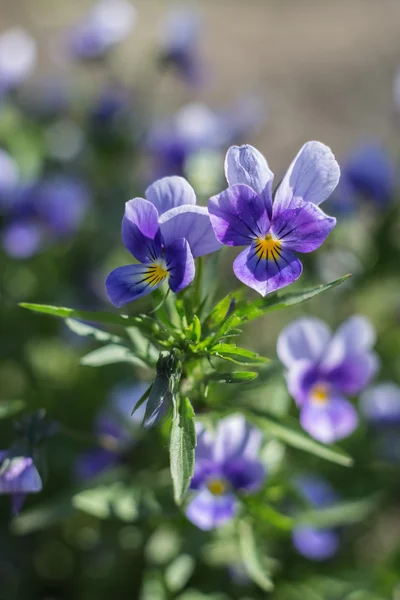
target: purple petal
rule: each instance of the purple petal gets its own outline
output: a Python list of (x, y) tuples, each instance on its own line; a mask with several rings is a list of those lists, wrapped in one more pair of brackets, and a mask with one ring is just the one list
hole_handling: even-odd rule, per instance
[(301, 526), (294, 529), (292, 536), (293, 545), (300, 554), (312, 560), (323, 561), (333, 557), (338, 551), (340, 542), (338, 533), (336, 531), (327, 529), (318, 529), (307, 526)]
[(14, 516), (18, 515), (20, 512), (24, 503), (26, 498), (26, 494), (22, 494), (18, 493), (16, 494), (12, 494), (11, 499), (12, 512)]
[(169, 284), (172, 291), (176, 293), (188, 286), (193, 281), (195, 274), (195, 268), (194, 261), (188, 241), (182, 238), (183, 239), (178, 239), (165, 248), (165, 257), (166, 265), (169, 275)]
[(306, 403), (301, 410), (300, 419), (301, 426), (315, 439), (321, 442), (329, 444), (348, 436), (357, 428), (358, 422), (358, 415), (352, 404), (344, 398), (337, 396), (330, 398), (326, 404), (319, 405), (311, 402)]
[(277, 347), (277, 353), (279, 358), (284, 365), (289, 368), (294, 362), (304, 359), (317, 362), (322, 355), (331, 338), (331, 333), (329, 327), (323, 322), (317, 318), (303, 317), (291, 323), (282, 330), (278, 338)]
[(218, 425), (214, 444), (213, 457), (216, 462), (221, 464), (240, 457), (251, 459), (257, 459), (261, 445), (262, 439), (261, 432), (256, 428), (248, 423), (242, 415), (238, 414), (234, 414), (221, 420)]
[(135, 198), (126, 203), (125, 208), (125, 212), (122, 224), (122, 236), (124, 244), (128, 251), (140, 262), (150, 262), (155, 260), (161, 256), (161, 235), (158, 222), (158, 212), (152, 203), (141, 198)]
[(296, 201), (295, 207), (293, 202), (290, 208), (282, 211), (273, 220), (271, 227), (271, 231), (284, 247), (294, 251), (305, 253), (312, 252), (321, 246), (336, 224), (336, 219), (328, 216), (314, 204)]
[(174, 208), (163, 214), (160, 220), (160, 229), (166, 246), (180, 238), (185, 238), (189, 243), (192, 254), (194, 258), (214, 252), (222, 248), (215, 236), (210, 220), (207, 208), (191, 205), (187, 205)]
[(196, 459), (194, 473), (190, 483), (190, 489), (200, 489), (206, 484), (208, 480), (213, 479), (220, 479), (224, 477), (222, 474), (221, 467), (215, 461), (211, 460), (202, 460), (198, 459), (197, 454), (197, 446), (196, 449)]
[(296, 477), (294, 482), (296, 487), (307, 502), (313, 506), (321, 508), (330, 506), (338, 501), (338, 497), (329, 483), (323, 479), (321, 477), (307, 474)]
[(111, 452), (103, 448), (97, 448), (88, 451), (79, 456), (75, 465), (75, 474), (78, 479), (82, 481), (85, 481), (94, 477), (118, 464), (119, 454), (115, 452)]
[(273, 173), (269, 168), (267, 162), (262, 154), (257, 149), (250, 145), (244, 145), (240, 146), (233, 146), (228, 150), (225, 160), (225, 175), (230, 187), (236, 184), (246, 184), (251, 188), (264, 200), (268, 215), (271, 216), (272, 212), (272, 193)]
[(238, 457), (233, 460), (228, 461), (224, 466), (223, 464), (222, 472), (229, 481), (235, 490), (253, 493), (260, 489), (265, 479), (266, 475), (265, 470), (260, 461), (254, 460), (250, 460), (244, 457)]
[(197, 443), (195, 451), (196, 457), (196, 461), (205, 460), (211, 460), (213, 456), (213, 452), (214, 438), (211, 431), (206, 428), (202, 423), (196, 422), (195, 425), (196, 431)]
[(248, 185), (238, 184), (227, 189), (209, 200), (208, 207), (211, 223), (218, 241), (223, 244), (230, 246), (239, 246), (248, 245), (259, 236), (263, 237), (267, 234), (269, 227), (269, 218), (264, 204), (260, 197)]
[(263, 296), (275, 291), (292, 283), (298, 279), (302, 272), (302, 264), (296, 256), (290, 251), (283, 248), (279, 249), (279, 257), (274, 252), (274, 259), (260, 259), (257, 255), (254, 243), (237, 256), (234, 262), (233, 267), (234, 272), (240, 281), (254, 289)]
[(376, 339), (376, 333), (374, 328), (368, 319), (361, 315), (354, 315), (345, 321), (337, 330), (326, 352), (323, 363), (324, 369), (333, 368), (338, 365), (344, 360), (346, 356), (358, 354), (371, 349), (375, 343)]
[(157, 181), (147, 188), (145, 196), (156, 208), (160, 216), (170, 209), (184, 205), (196, 205), (196, 196), (192, 187), (183, 177), (175, 176), (168, 177), (165, 177)]
[(400, 424), (400, 387), (392, 382), (384, 382), (365, 391), (361, 399), (360, 406), (361, 412), (367, 420), (375, 424), (381, 425)]
[(286, 375), (287, 384), (289, 393), (295, 400), (298, 406), (302, 406), (308, 399), (311, 386), (316, 383), (319, 377), (319, 372), (315, 362), (305, 359), (292, 363)]
[(35, 254), (39, 249), (43, 241), (43, 232), (39, 226), (35, 223), (15, 222), (6, 227), (3, 233), (2, 240), (2, 244), (5, 251), (10, 257), (18, 259), (24, 259), (29, 258)]
[(347, 356), (340, 365), (327, 373), (327, 379), (341, 392), (345, 394), (354, 395), (359, 393), (366, 387), (376, 374), (379, 368), (379, 360), (377, 355), (371, 351)]
[(273, 213), (277, 214), (289, 208), (294, 199), (298, 199), (318, 205), (328, 198), (335, 188), (339, 180), (340, 174), (339, 166), (334, 156), (329, 148), (320, 142), (314, 141), (305, 144), (301, 149), (293, 161), (283, 179), (276, 193), (273, 208)]
[(206, 488), (197, 493), (193, 499), (188, 505), (186, 509), (186, 515), (189, 520), (202, 530), (209, 531), (225, 523), (233, 518), (237, 511), (238, 505), (234, 494), (227, 494), (219, 496), (215, 496)]
[(105, 283), (107, 294), (114, 306), (120, 307), (150, 293), (161, 285), (168, 274), (166, 270), (161, 267), (162, 270), (157, 270), (157, 265), (155, 264), (145, 265), (138, 264), (119, 267), (112, 271), (108, 276)]
[(31, 457), (20, 457), (15, 457), (5, 458), (3, 462), (0, 466), (0, 494), (18, 494), (35, 493), (42, 490), (42, 482), (39, 474), (35, 466)]

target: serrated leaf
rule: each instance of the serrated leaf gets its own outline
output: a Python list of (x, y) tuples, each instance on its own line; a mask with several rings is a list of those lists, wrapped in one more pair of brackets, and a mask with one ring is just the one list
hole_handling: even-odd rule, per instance
[(262, 364), (269, 364), (269, 359), (262, 357), (256, 353), (246, 349), (238, 347), (234, 344), (219, 343), (209, 350), (210, 354), (214, 355), (237, 364), (251, 365)]
[(96, 367), (118, 363), (130, 363), (141, 368), (148, 369), (149, 367), (143, 360), (133, 354), (129, 348), (121, 345), (109, 344), (93, 351), (81, 358), (81, 364), (85, 366)]
[(99, 329), (77, 320), (69, 318), (67, 318), (65, 322), (71, 331), (78, 335), (85, 337), (89, 336), (93, 337), (97, 340), (103, 342), (107, 342), (120, 343), (124, 341), (121, 337)]
[(8, 400), (6, 401), (0, 401), (0, 420), (7, 418), (14, 415), (19, 412), (25, 407), (25, 403), (21, 400)]
[(263, 590), (267, 592), (272, 591), (274, 587), (271, 576), (266, 567), (263, 563), (252, 526), (248, 521), (243, 520), (239, 524), (239, 540), (242, 560), (248, 576)]
[(257, 372), (247, 371), (234, 371), (229, 373), (220, 373), (216, 372), (207, 377), (207, 380), (211, 382), (226, 383), (242, 383), (252, 381), (257, 378), (259, 374)]
[(178, 408), (175, 404), (170, 437), (170, 466), (174, 492), (174, 497), (175, 501), (178, 505), (182, 504), (190, 483), (194, 470), (196, 438), (194, 419), (195, 413), (188, 398), (182, 398)]

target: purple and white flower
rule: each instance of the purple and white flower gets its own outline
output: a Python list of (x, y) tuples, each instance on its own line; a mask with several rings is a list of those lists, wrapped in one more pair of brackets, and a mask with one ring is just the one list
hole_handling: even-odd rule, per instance
[(375, 340), (375, 332), (371, 323), (364, 316), (356, 315), (345, 321), (333, 335), (325, 323), (315, 318), (301, 318), (290, 324), (280, 333), (277, 344), (278, 357), (285, 366), (288, 388), (300, 409), (300, 424), (314, 438), (325, 443), (330, 443), (348, 436), (355, 430), (358, 424), (358, 414), (347, 397), (359, 394), (369, 383), (378, 370), (379, 363), (377, 355), (372, 350)]
[(7, 449), (0, 452), (0, 494), (6, 494), (11, 495), (13, 513), (17, 514), (20, 510), (27, 494), (40, 492), (42, 489), (42, 480), (31, 456), (13, 456)]
[(29, 75), (33, 69), (36, 63), (37, 53), (36, 42), (28, 32), (21, 28), (13, 28), (3, 32), (0, 36), (0, 97), (19, 86)]
[(378, 426), (400, 426), (400, 387), (392, 382), (383, 382), (371, 387), (364, 392), (360, 401), (360, 411), (369, 423)]
[(239, 507), (238, 494), (243, 493), (251, 494), (256, 492), (263, 484), (266, 474), (263, 466), (258, 457), (262, 441), (261, 433), (247, 423), (242, 415), (233, 415), (221, 420), (214, 435), (201, 425), (196, 424), (197, 436), (196, 459), (194, 475), (191, 482), (191, 489), (196, 492), (186, 508), (186, 517), (202, 530), (210, 530), (223, 524), (234, 517)]
[[(307, 525), (302, 525), (294, 528), (292, 535), (293, 545), (300, 554), (312, 560), (319, 561), (324, 561), (334, 556), (338, 551), (340, 542), (339, 533), (333, 529), (319, 528)], [(329, 484), (324, 480), (318, 477), (308, 475), (296, 478), (295, 486), (303, 498), (311, 507), (320, 508), (326, 508), (335, 504), (339, 499)]]
[(328, 216), (318, 207), (334, 190), (339, 180), (340, 172), (339, 167), (331, 151), (327, 146), (315, 141), (305, 144), (294, 159), (272, 199), (273, 176), (263, 155), (250, 145), (234, 146), (228, 150), (225, 162), (225, 174), (230, 188), (211, 198), (208, 205), (211, 222), (217, 239), (223, 244), (230, 246), (248, 246), (235, 259), (233, 268), (238, 279), (264, 296), (297, 280), (302, 272), (302, 264), (293, 252), (309, 253), (320, 247), (336, 224), (336, 219)]
[(146, 199), (136, 198), (127, 202), (122, 225), (122, 237), (125, 246), (140, 263), (116, 268), (106, 279), (107, 294), (114, 305), (119, 307), (150, 293), (168, 279), (169, 286), (173, 292), (178, 292), (188, 286), (193, 280), (195, 273), (194, 258), (219, 250), (220, 246), (214, 235), (206, 207), (197, 206), (195, 192), (186, 180), (180, 177), (167, 177), (153, 183), (146, 191)]

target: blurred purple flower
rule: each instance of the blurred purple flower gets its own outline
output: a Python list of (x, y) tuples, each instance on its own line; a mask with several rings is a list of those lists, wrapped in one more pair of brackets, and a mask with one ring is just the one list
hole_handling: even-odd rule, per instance
[(6, 450), (0, 452), (0, 494), (7, 494), (11, 495), (13, 513), (17, 514), (20, 510), (27, 494), (40, 492), (42, 489), (42, 481), (32, 458), (28, 456), (13, 456)]
[(89, 191), (84, 183), (76, 178), (63, 175), (57, 175), (18, 189), (12, 199), (12, 203), (8, 205), (8, 212), (5, 226), (2, 235), (2, 244), (5, 252), (14, 258), (28, 258), (36, 253), (43, 245), (56, 239), (70, 236), (78, 229), (85, 215), (90, 203)]
[(272, 186), (273, 176), (263, 155), (250, 145), (234, 146), (227, 151), (225, 163), (225, 173), (229, 186), (227, 190), (211, 198), (208, 205), (211, 223), (217, 238), (221, 243), (230, 246), (248, 246), (235, 258), (233, 269), (238, 279), (264, 296), (297, 280), (302, 272), (302, 264), (293, 252), (309, 253), (320, 247), (336, 223), (336, 219), (328, 216), (317, 206), (327, 198), (337, 185), (340, 174), (339, 167), (330, 149), (319, 142), (309, 142), (301, 148), (280, 184), (272, 202)]
[(188, 85), (197, 85), (203, 81), (203, 72), (199, 57), (199, 36), (201, 23), (198, 14), (192, 9), (183, 6), (173, 9), (168, 13), (165, 24), (161, 52), (161, 64), (168, 66), (173, 66), (177, 72)]
[(117, 388), (112, 392), (107, 406), (100, 411), (95, 422), (95, 432), (102, 447), (90, 450), (80, 456), (76, 464), (75, 471), (78, 478), (82, 480), (86, 480), (99, 474), (107, 469), (111, 468), (119, 463), (124, 452), (135, 442), (134, 429), (139, 426), (143, 419), (145, 411), (145, 403), (132, 415), (132, 411), (136, 403), (147, 389), (147, 384), (141, 383), (127, 387)]
[(400, 387), (392, 382), (384, 382), (371, 387), (364, 392), (361, 398), (360, 405), (360, 410), (363, 415), (372, 425), (383, 426), (400, 426)]
[(119, 307), (147, 294), (157, 288), (168, 278), (170, 287), (173, 292), (178, 292), (190, 284), (195, 274), (194, 258), (219, 250), (220, 246), (215, 237), (210, 223), (207, 208), (197, 206), (195, 192), (186, 180), (180, 177), (167, 177), (153, 183), (146, 191), (146, 199), (136, 198), (127, 202), (122, 225), (122, 237), (125, 246), (140, 263), (116, 268), (106, 279), (107, 294), (114, 305)]
[(348, 436), (358, 427), (358, 416), (356, 410), (346, 397), (360, 393), (369, 383), (377, 371), (379, 364), (378, 357), (372, 350), (375, 340), (375, 331), (370, 322), (362, 316), (353, 316), (343, 323), (333, 336), (325, 323), (315, 318), (300, 318), (289, 325), (280, 333), (277, 344), (277, 355), (287, 369), (287, 382), (289, 391), (300, 408), (300, 424), (314, 438), (325, 443), (330, 443)]
[(237, 511), (238, 505), (237, 495), (241, 492), (251, 494), (256, 492), (262, 485), (266, 476), (264, 468), (258, 458), (262, 440), (261, 432), (247, 423), (242, 415), (233, 415), (223, 419), (219, 422), (214, 436), (201, 425), (197, 424), (197, 440), (195, 469), (190, 488), (196, 492), (186, 509), (186, 517), (202, 530), (210, 530), (223, 524), (233, 518)]
[(100, 0), (91, 10), (87, 16), (79, 23), (75, 27), (69, 34), (69, 49), (73, 56), (78, 59), (87, 60), (100, 58), (116, 45), (126, 39), (136, 23), (136, 11), (132, 4), (127, 0)]
[(0, 214), (7, 208), (11, 202), (13, 196), (19, 184), (20, 178), (19, 168), (13, 158), (4, 150), (0, 147)]
[(370, 200), (379, 208), (385, 208), (395, 196), (397, 181), (397, 168), (394, 161), (379, 142), (371, 140), (359, 145), (343, 162), (341, 166), (341, 178), (340, 183), (331, 200), (332, 209), (340, 213), (353, 213), (356, 209), (358, 200)]
[(18, 87), (29, 75), (33, 69), (36, 63), (37, 54), (36, 43), (29, 33), (21, 28), (13, 28), (3, 32), (0, 36), (0, 97), (6, 93)]
[(90, 111), (90, 116), (95, 125), (107, 125), (113, 123), (117, 116), (125, 115), (132, 107), (132, 102), (131, 93), (126, 89), (121, 86), (109, 86), (103, 89), (95, 101)]
[[(317, 561), (323, 561), (332, 557), (337, 553), (340, 541), (338, 532), (332, 529), (318, 528), (306, 525), (297, 527), (293, 530), (292, 537), (293, 544), (298, 552), (307, 558)], [(329, 484), (324, 480), (318, 477), (308, 475), (296, 478), (295, 485), (301, 495), (308, 504), (316, 508), (325, 508), (334, 505), (339, 499)]]

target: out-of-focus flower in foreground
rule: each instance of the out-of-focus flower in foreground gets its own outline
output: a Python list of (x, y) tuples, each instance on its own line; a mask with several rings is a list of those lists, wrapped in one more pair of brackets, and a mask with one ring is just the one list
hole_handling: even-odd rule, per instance
[(392, 382), (384, 382), (371, 387), (364, 392), (360, 401), (360, 408), (361, 412), (368, 422), (377, 426), (400, 426), (400, 387)]
[(95, 422), (95, 433), (101, 446), (82, 454), (77, 461), (75, 470), (79, 479), (85, 480), (95, 476), (119, 463), (123, 454), (135, 441), (134, 428), (138, 428), (144, 416), (145, 408), (145, 403), (132, 415), (132, 411), (136, 403), (147, 389), (147, 384), (137, 384), (132, 386), (115, 389), (112, 393), (108, 405), (100, 411)]
[[(307, 558), (317, 561), (323, 561), (332, 557), (337, 553), (340, 542), (339, 534), (335, 529), (318, 528), (306, 525), (295, 527), (292, 534), (292, 538), (293, 544), (298, 552)], [(325, 508), (334, 505), (339, 499), (329, 484), (321, 478), (308, 475), (296, 478), (295, 485), (301, 495), (308, 504), (316, 508)]]
[(0, 494), (6, 494), (11, 495), (13, 513), (17, 514), (20, 510), (27, 494), (40, 492), (42, 489), (42, 480), (31, 456), (14, 456), (7, 451), (0, 451)]
[(106, 281), (107, 294), (114, 305), (120, 307), (138, 298), (148, 294), (161, 285), (167, 278), (172, 291), (177, 292), (188, 286), (193, 280), (195, 273), (194, 258), (219, 250), (220, 246), (215, 237), (210, 223), (207, 208), (197, 206), (195, 192), (186, 180), (180, 177), (167, 177), (152, 184), (146, 191), (146, 199), (136, 198), (126, 203), (125, 212), (122, 225), (122, 237), (125, 246), (141, 264), (136, 264), (120, 267), (111, 272)]
[(337, 185), (340, 174), (339, 167), (330, 149), (319, 142), (309, 142), (303, 146), (289, 168), (272, 199), (272, 188), (273, 176), (263, 155), (250, 145), (234, 146), (227, 151), (225, 163), (225, 174), (230, 188), (210, 199), (208, 205), (212, 226), (218, 241), (229, 246), (248, 246), (235, 259), (233, 269), (238, 279), (264, 296), (297, 280), (302, 272), (302, 264), (293, 252), (309, 253), (320, 247), (336, 224), (336, 219), (328, 216), (317, 206), (328, 198)]
[(261, 432), (247, 423), (242, 415), (233, 415), (221, 420), (214, 435), (201, 425), (197, 425), (197, 436), (196, 459), (194, 475), (191, 482), (191, 489), (196, 492), (186, 508), (187, 518), (202, 530), (210, 530), (223, 524), (233, 518), (238, 510), (239, 504), (237, 496), (240, 492), (250, 494), (256, 492), (262, 485), (266, 476), (265, 471), (258, 457), (262, 440)]
[(14, 28), (3, 32), (0, 36), (0, 97), (6, 93), (18, 87), (29, 75), (33, 69), (36, 63), (37, 53), (36, 42), (28, 32), (21, 28)]
[(68, 39), (70, 51), (75, 58), (87, 60), (100, 58), (116, 45), (126, 39), (134, 26), (136, 21), (136, 11), (132, 4), (126, 0), (100, 0), (91, 10), (87, 16), (79, 23), (73, 29), (70, 33)]
[(283, 329), (278, 338), (277, 349), (278, 356), (287, 369), (287, 381), (289, 391), (300, 408), (300, 424), (314, 438), (325, 443), (330, 443), (348, 436), (355, 430), (358, 424), (358, 416), (354, 407), (346, 397), (358, 394), (367, 386), (377, 371), (379, 364), (378, 357), (372, 350), (375, 340), (375, 331), (370, 322), (362, 316), (353, 316), (343, 323), (333, 336), (325, 323), (315, 318), (300, 318)]

